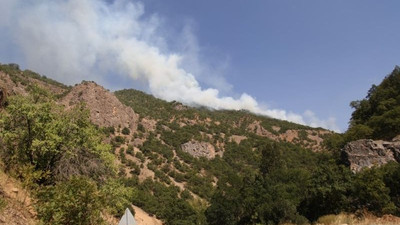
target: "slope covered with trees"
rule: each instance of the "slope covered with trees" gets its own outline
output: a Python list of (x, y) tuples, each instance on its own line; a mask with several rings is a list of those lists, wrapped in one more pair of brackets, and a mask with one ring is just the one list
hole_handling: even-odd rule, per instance
[[(380, 215), (388, 213), (400, 215), (400, 176), (400, 167), (396, 162), (379, 168), (366, 169), (355, 175), (342, 163), (337, 150), (361, 124), (374, 131), (368, 135), (379, 135), (379, 122), (370, 122), (370, 119), (397, 122), (398, 116), (391, 120), (397, 109), (391, 98), (398, 95), (398, 69), (371, 92), (367, 98), (359, 103), (352, 103), (356, 106), (350, 130), (344, 136), (319, 128), (314, 128), (251, 114), (244, 111), (215, 111), (208, 109), (185, 106), (177, 102), (167, 102), (136, 90), (122, 90), (115, 93), (120, 101), (134, 110), (140, 117), (134, 129), (122, 126), (108, 127), (99, 127), (91, 123), (89, 110), (83, 101), (67, 111), (59, 102), (72, 88), (28, 71), (21, 71), (16, 65), (0, 65), (0, 81), (7, 85), (7, 90), (12, 90), (0, 112), (0, 139), (1, 169), (20, 180), (31, 193), (39, 220), (44, 224), (102, 224), (108, 216), (120, 217), (125, 208), (133, 204), (154, 215), (168, 225), (199, 224), (277, 224), (284, 223), (307, 224), (315, 221), (321, 216), (346, 212), (353, 213), (367, 211)], [(207, 159), (183, 148), (184, 143), (190, 143), (197, 148), (212, 152)], [(363, 105), (379, 105), (370, 112)], [(394, 135), (388, 133), (381, 137), (388, 138)], [(395, 110), (387, 115), (383, 107), (389, 111)], [(382, 105), (380, 101), (390, 102)]]
[(1, 111), (0, 118), (1, 161), (3, 169), (8, 173), (20, 179), (26, 189), (30, 190), (32, 195), (36, 199), (35, 206), (39, 219), (45, 224), (99, 224), (103, 221), (102, 216), (105, 212), (114, 215), (121, 215), (123, 208), (129, 206), (131, 196), (135, 193), (133, 189), (125, 186), (117, 180), (116, 168), (114, 164), (114, 157), (111, 151), (111, 146), (103, 142), (103, 135), (100, 130), (90, 123), (87, 110), (82, 105), (67, 112), (54, 101), (55, 97), (45, 90), (34, 84), (28, 84), (29, 95), (24, 96), (18, 95), (9, 97), (7, 101), (7, 107)]

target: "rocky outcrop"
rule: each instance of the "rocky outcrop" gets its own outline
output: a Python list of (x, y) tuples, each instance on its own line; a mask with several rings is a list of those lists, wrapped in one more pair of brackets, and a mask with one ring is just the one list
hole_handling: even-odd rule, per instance
[(392, 161), (400, 162), (400, 141), (395, 141), (391, 142), (378, 140), (376, 141), (369, 139), (362, 139), (355, 141), (349, 142), (342, 150), (342, 159), (350, 168), (354, 172), (358, 172), (365, 168), (370, 168), (374, 166), (380, 166)]
[(147, 118), (143, 118), (140, 123), (141, 123), (145, 130), (150, 132), (154, 132), (156, 129), (157, 121), (153, 119)]
[(178, 111), (183, 111), (188, 109), (189, 108), (181, 103), (177, 102), (174, 101), (173, 104), (174, 109)]
[(19, 82), (15, 83), (14, 82), (9, 75), (2, 72), (0, 72), (0, 86), (3, 90), (7, 90), (7, 94), (8, 96), (13, 95), (27, 95), (27, 91), (25, 90), (25, 86), (20, 83)]
[(240, 142), (247, 139), (247, 137), (245, 136), (236, 135), (232, 135), (230, 138), (230, 141), (233, 141), (237, 143), (238, 144), (242, 143)]
[(215, 149), (213, 145), (207, 142), (190, 141), (181, 145), (181, 148), (183, 151), (188, 153), (194, 157), (198, 158), (200, 157), (204, 157), (208, 159), (210, 159), (215, 158), (216, 154), (216, 153)]
[(139, 116), (129, 107), (124, 105), (117, 99), (115, 95), (105, 89), (101, 86), (93, 82), (84, 81), (80, 84), (73, 87), (71, 91), (61, 100), (61, 104), (63, 104), (67, 109), (73, 107), (81, 102), (85, 103), (87, 107), (90, 111), (90, 118), (93, 123), (99, 126), (104, 127), (122, 127), (120, 128), (127, 127), (132, 130), (136, 130), (139, 118)]
[(261, 121), (254, 121), (254, 122), (248, 125), (247, 130), (248, 131), (253, 133), (259, 136), (266, 137), (273, 140), (277, 140), (277, 137), (269, 131), (264, 128), (261, 124)]
[[(271, 129), (273, 130), (268, 130), (262, 126), (262, 122), (258, 120), (255, 120), (247, 126), (246, 130), (259, 136), (268, 138), (275, 141), (283, 141), (288, 142), (299, 145), (305, 148), (310, 149), (315, 152), (324, 150), (323, 141), (324, 141), (323, 137), (326, 135), (332, 134), (333, 132), (321, 129), (308, 129), (310, 130), (302, 129), (294, 129), (282, 130), (282, 128), (278, 126), (272, 126)], [(302, 137), (302, 131), (304, 134)]]

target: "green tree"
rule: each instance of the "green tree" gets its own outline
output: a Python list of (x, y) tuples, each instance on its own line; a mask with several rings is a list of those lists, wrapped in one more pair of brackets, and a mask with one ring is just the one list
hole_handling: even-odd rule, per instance
[(54, 186), (50, 186), (44, 187), (38, 192), (37, 197), (36, 210), (38, 214), (38, 218), (45, 224), (62, 225), (68, 225), (72, 224), (81, 225), (85, 225), (104, 224), (101, 215), (101, 211), (103, 207), (101, 194), (94, 182), (89, 180), (87, 177), (72, 177), (69, 181), (61, 182)]
[(352, 140), (362, 137), (363, 138), (367, 138), (371, 137), (377, 139), (384, 139), (389, 140), (391, 139), (400, 133), (400, 67), (396, 66), (392, 73), (384, 78), (384, 80), (378, 86), (374, 85), (372, 87), (369, 91), (365, 99), (358, 101), (352, 101), (351, 106), (355, 109), (351, 117), (349, 133), (348, 137)]
[(36, 99), (29, 97), (17, 96), (9, 99), (9, 105), (1, 116), (0, 122), (1, 126), (0, 131), (0, 135), (5, 146), (0, 153), (3, 159), (7, 169), (12, 169), (16, 171), (23, 165), (32, 165), (36, 171), (40, 171), (51, 174), (49, 181), (66, 180), (73, 175), (86, 175), (96, 179), (104, 179), (104, 177), (114, 173), (115, 169), (113, 165), (113, 156), (110, 152), (110, 146), (102, 143), (101, 132), (89, 121), (89, 114), (84, 105), (80, 105), (69, 111), (66, 111), (50, 99), (36, 101)]
[(126, 127), (124, 127), (121, 132), (123, 133), (121, 134), (128, 135), (130, 134), (130, 129)]
[(240, 214), (241, 205), (240, 204), (240, 195), (241, 197), (240, 189), (242, 185), (239, 178), (240, 177), (232, 176), (227, 180), (222, 180), (218, 182), (218, 187), (215, 193), (212, 197), (210, 201), (210, 205), (205, 212), (208, 224), (213, 225), (231, 225), (236, 224), (239, 218)]
[(383, 176), (383, 180), (385, 184), (385, 185), (390, 191), (390, 196), (391, 200), (395, 205), (397, 209), (396, 209), (395, 213), (396, 215), (400, 215), (400, 166), (399, 164), (395, 162), (391, 162), (384, 166), (379, 169), (382, 170)]
[(347, 211), (350, 205), (350, 201), (349, 197), (351, 190), (352, 175), (351, 171), (343, 166), (337, 166), (332, 160), (329, 162), (320, 162), (319, 166), (312, 174), (308, 183), (305, 198), (300, 205), (299, 210), (301, 213), (311, 220), (314, 221), (321, 216), (331, 214), (337, 214), (343, 211)]
[(354, 182), (352, 193), (354, 197), (353, 204), (357, 209), (366, 209), (379, 215), (387, 213), (393, 213), (395, 209), (395, 206), (391, 200), (390, 195), (390, 189), (386, 187), (382, 177), (382, 173), (378, 170), (374, 168), (370, 169), (366, 169), (356, 175)]
[(119, 181), (114, 179), (109, 179), (100, 189), (100, 191), (104, 201), (104, 205), (107, 206), (108, 211), (113, 215), (117, 217), (121, 217), (123, 215), (126, 208), (130, 208), (131, 212), (134, 213), (134, 209), (131, 206), (131, 201), (136, 193), (135, 189), (131, 187), (125, 187), (123, 183)]
[(269, 174), (283, 167), (284, 167), (284, 162), (282, 159), (282, 147), (276, 143), (269, 143), (262, 146), (261, 147), (262, 156), (260, 168), (260, 171), (264, 176)]

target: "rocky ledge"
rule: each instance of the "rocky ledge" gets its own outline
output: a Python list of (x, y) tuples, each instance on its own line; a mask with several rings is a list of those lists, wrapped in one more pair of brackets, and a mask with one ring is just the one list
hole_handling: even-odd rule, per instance
[(349, 142), (342, 150), (342, 159), (350, 168), (354, 172), (358, 172), (365, 168), (370, 168), (374, 166), (380, 166), (392, 161), (400, 162), (400, 141), (396, 140), (392, 141), (388, 141), (365, 139)]

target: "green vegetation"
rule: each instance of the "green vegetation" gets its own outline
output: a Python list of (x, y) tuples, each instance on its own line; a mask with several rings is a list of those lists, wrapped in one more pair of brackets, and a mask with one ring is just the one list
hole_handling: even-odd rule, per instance
[[(104, 214), (120, 217), (126, 208), (134, 204), (161, 219), (168, 225), (198, 224), (203, 225), (275, 224), (286, 223), (303, 224), (331, 218), (321, 216), (346, 212), (352, 213), (367, 210), (377, 215), (388, 213), (400, 216), (400, 165), (394, 162), (381, 167), (368, 169), (356, 174), (341, 164), (339, 150), (347, 141), (367, 137), (389, 139), (399, 133), (400, 69), (396, 68), (379, 86), (373, 86), (365, 100), (351, 103), (355, 109), (349, 131), (345, 134), (327, 134), (323, 135), (325, 151), (315, 152), (307, 149), (312, 141), (308, 138), (310, 133), (317, 135), (321, 129), (308, 127), (288, 122), (251, 114), (245, 111), (214, 111), (204, 108), (187, 107), (175, 102), (167, 102), (135, 90), (116, 91), (116, 96), (125, 104), (132, 107), (143, 118), (153, 119), (157, 121), (155, 130), (151, 132), (139, 122), (137, 133), (124, 126), (99, 128), (91, 123), (85, 105), (79, 105), (68, 111), (56, 103), (56, 98), (39, 86), (31, 83), (28, 78), (34, 78), (69, 91), (68, 87), (55, 83), (47, 78), (29, 71), (21, 71), (17, 65), (0, 65), (0, 70), (10, 74), (13, 80), (28, 87), (29, 96), (13, 96), (8, 99), (8, 104), (0, 115), (0, 140), (4, 148), (0, 148), (0, 158), (6, 172), (19, 179), (35, 198), (35, 207), (42, 224), (102, 224)], [(182, 144), (190, 141), (209, 142), (218, 154), (213, 159), (196, 158), (181, 149)], [(278, 136), (289, 130), (296, 130), (299, 134), (296, 143), (272, 140), (255, 134), (256, 129)], [(149, 178), (139, 182), (139, 174), (148, 169), (154, 172), (154, 179)], [(231, 140), (232, 135), (244, 136), (240, 143)], [(114, 164), (116, 155), (121, 163), (118, 167)], [(0, 197), (0, 211), (4, 201)]]
[(113, 135), (115, 132), (115, 128), (113, 127), (105, 127), (102, 129), (105, 134), (108, 135)]
[(136, 205), (164, 220), (166, 224), (176, 225), (191, 224), (206, 224), (204, 215), (199, 212), (200, 209), (194, 207), (185, 200), (179, 197), (179, 189), (174, 186), (167, 186), (159, 182), (148, 179), (139, 184), (138, 179), (125, 179), (126, 186), (136, 187), (139, 190), (132, 200)]
[(37, 197), (36, 209), (38, 213), (38, 217), (46, 224), (79, 224), (83, 225), (98, 224), (103, 224), (101, 213), (105, 211), (111, 214), (119, 217), (123, 215), (125, 208), (130, 207), (130, 200), (133, 196), (134, 192), (132, 188), (126, 188), (119, 182), (115, 180), (110, 180), (99, 188), (96, 183), (86, 177), (73, 177), (67, 181), (58, 183), (54, 186), (45, 186), (38, 190), (36, 195)]
[(126, 127), (124, 127), (121, 132), (121, 133), (125, 135), (129, 135), (130, 133), (130, 129)]
[[(260, 145), (261, 159), (257, 173), (240, 175), (235, 178), (220, 179), (217, 189), (210, 202), (211, 204), (206, 213), (208, 224), (277, 224), (286, 222), (300, 224), (315, 220), (324, 215), (335, 214), (342, 212), (354, 212), (366, 210), (379, 216), (388, 213), (400, 216), (399, 200), (400, 176), (400, 167), (398, 163), (391, 163), (379, 168), (366, 169), (356, 174), (351, 173), (349, 169), (340, 164), (338, 150), (348, 141), (363, 138), (372, 138), (389, 140), (400, 133), (400, 110), (400, 68), (396, 67), (394, 71), (378, 86), (371, 88), (366, 99), (351, 104), (355, 109), (351, 119), (350, 128), (344, 135), (336, 134), (327, 137), (324, 144), (330, 153), (311, 154), (299, 149), (292, 151), (293, 147), (276, 143)], [(246, 164), (240, 164), (241, 168)]]
[(102, 220), (101, 213), (106, 212), (112, 215), (119, 216), (130, 202), (126, 202), (133, 193), (133, 189), (128, 188), (117, 182), (112, 183), (111, 179), (115, 179), (116, 169), (113, 163), (115, 158), (110, 152), (111, 147), (102, 142), (103, 138), (100, 130), (90, 123), (88, 112), (82, 104), (69, 111), (65, 111), (62, 107), (57, 105), (49, 94), (44, 94), (46, 91), (36, 87), (28, 97), (16, 96), (9, 98), (9, 104), (0, 116), (0, 138), (4, 147), (0, 151), (1, 158), (5, 171), (22, 180), (25, 187), (31, 191), (38, 201), (34, 204), (38, 214), (38, 218), (45, 224), (101, 224)]
[[(398, 196), (400, 185), (397, 179), (400, 173), (400, 166), (396, 163), (391, 164), (378, 168), (367, 169), (357, 174), (351, 173), (349, 169), (335, 163), (331, 155), (327, 154), (293, 153), (290, 146), (276, 146), (267, 144), (263, 149), (259, 172), (254, 175), (237, 176), (219, 180), (218, 187), (210, 202), (211, 206), (206, 211), (207, 220), (209, 224), (275, 224), (287, 222), (298, 224), (314, 221), (321, 216), (329, 214), (337, 214), (341, 212), (356, 212), (364, 209), (379, 215), (387, 213), (400, 215)], [(295, 160), (298, 156), (315, 160), (316, 164), (304, 161)], [(281, 152), (285, 152), (284, 156)], [(278, 161), (283, 163), (276, 163)]]
[(95, 183), (84, 178), (71, 178), (70, 180), (60, 183), (55, 186), (49, 186), (39, 191), (38, 196), (38, 200), (36, 209), (38, 213), (38, 217), (46, 224), (55, 224), (59, 225), (66, 224), (77, 224), (82, 225), (97, 224), (101, 224), (102, 221), (101, 216), (102, 203), (100, 194)]
[[(83, 106), (79, 106), (71, 112), (66, 112), (49, 99), (37, 102), (35, 98), (17, 96), (9, 99), (9, 105), (6, 109), (7, 113), (3, 113), (0, 121), (2, 129), (0, 135), (6, 148), (1, 153), (3, 159), (7, 170), (12, 170), (17, 173), (20, 168), (25, 165), (33, 166), (34, 170), (42, 172), (42, 176), (37, 178), (42, 183), (52, 183), (56, 181), (64, 180), (73, 175), (87, 175), (94, 179), (98, 179), (112, 172), (112, 160), (113, 156), (109, 153), (109, 146), (102, 144), (102, 139), (98, 130), (90, 123), (88, 113)], [(86, 161), (91, 161), (92, 165), (88, 166)]]
[[(278, 134), (283, 133), (290, 129), (301, 129), (318, 130), (318, 128), (312, 128), (289, 122), (252, 114), (247, 111), (220, 110), (216, 111), (210, 110), (206, 108), (195, 108), (182, 106), (180, 103), (174, 102), (168, 102), (156, 98), (143, 92), (131, 89), (123, 89), (125, 90), (116, 91), (115, 94), (120, 101), (126, 105), (131, 107), (138, 113), (143, 116), (160, 120), (159, 125), (166, 125), (174, 130), (180, 126), (176, 123), (170, 123), (171, 118), (178, 122), (182, 118), (191, 120), (196, 119), (203, 121), (208, 118), (214, 121), (220, 121), (220, 126), (213, 123), (207, 124), (201, 124), (200, 128), (196, 129), (197, 131), (206, 129), (213, 132), (211, 133), (227, 133), (238, 134), (238, 135), (246, 133), (246, 129), (249, 124), (257, 120), (261, 121), (261, 125), (270, 132)], [(280, 127), (280, 131), (275, 131), (272, 126)], [(232, 125), (237, 124), (241, 121), (240, 125), (236, 129)], [(145, 131), (139, 125), (138, 130)]]
[(111, 142), (112, 146), (116, 147), (120, 147), (121, 145), (125, 143), (126, 140), (125, 137), (119, 136), (115, 136), (113, 140)]
[(368, 138), (390, 140), (397, 135), (400, 134), (400, 67), (396, 66), (392, 73), (386, 77), (378, 86), (373, 85), (369, 91), (365, 99), (351, 102), (351, 106), (355, 109), (350, 122), (350, 127), (347, 133), (350, 139)]
[(0, 214), (2, 212), (7, 205), (7, 204), (6, 200), (5, 200), (3, 195), (1, 193), (0, 196)]

